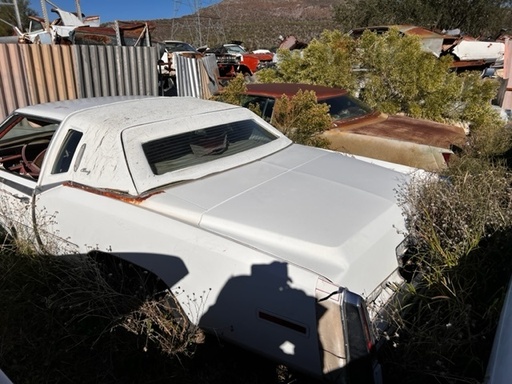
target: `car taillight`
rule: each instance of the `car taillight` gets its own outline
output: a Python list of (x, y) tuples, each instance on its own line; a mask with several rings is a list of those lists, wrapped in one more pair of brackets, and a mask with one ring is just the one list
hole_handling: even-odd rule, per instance
[(370, 326), (369, 318), (366, 306), (362, 297), (349, 291), (345, 290), (343, 293), (343, 300), (342, 309), (345, 332), (346, 348), (347, 356), (349, 361), (361, 359), (366, 357), (371, 353), (374, 348), (374, 341), (373, 332)]
[(448, 164), (451, 156), (452, 152), (443, 152), (442, 155), (444, 160), (446, 164)]
[(345, 343), (347, 362), (347, 378), (346, 382), (352, 384), (382, 384), (382, 374), (380, 366), (374, 355), (375, 343), (373, 329), (371, 328), (366, 304), (362, 297), (346, 290), (343, 292), (342, 315), (344, 325)]

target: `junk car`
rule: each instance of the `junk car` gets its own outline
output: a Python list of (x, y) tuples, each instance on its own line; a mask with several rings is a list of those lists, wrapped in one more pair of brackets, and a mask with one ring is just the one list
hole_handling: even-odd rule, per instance
[(217, 64), (219, 71), (220, 78), (224, 80), (230, 80), (240, 73), (247, 77), (252, 78), (255, 72), (261, 69), (270, 67), (274, 65), (274, 54), (266, 50), (257, 50), (249, 53), (238, 40), (234, 42), (228, 43), (213, 47), (204, 49), (204, 55), (215, 55), (217, 60)]
[(253, 105), (257, 106), (266, 120), (271, 121), (275, 101), (283, 96), (291, 98), (300, 91), (314, 91), (319, 103), (326, 103), (329, 107), (329, 113), (332, 118), (332, 128), (325, 131), (322, 135), (329, 143), (329, 148), (334, 150), (352, 154), (359, 155), (431, 171), (441, 170), (447, 166), (449, 159), (455, 151), (464, 146), (466, 141), (466, 134), (463, 128), (426, 120), (416, 119), (406, 116), (385, 114), (372, 108), (343, 89), (316, 85), (293, 83), (253, 83), (247, 85), (247, 89), (243, 104), (245, 106)]
[(380, 382), (380, 369), (374, 354), (380, 330), (386, 325), (385, 313), (404, 281), (400, 270), (407, 250), (402, 214), (394, 193), (410, 176), (336, 152), (294, 144), (270, 124), (244, 107), (187, 97), (141, 97), (82, 98), (24, 107), (13, 112), (0, 126), (0, 222), (7, 231), (32, 243), (38, 251), (61, 255), (116, 257), (152, 272), (163, 281), (191, 321), (205, 331), (318, 378), (323, 377), (335, 382)]

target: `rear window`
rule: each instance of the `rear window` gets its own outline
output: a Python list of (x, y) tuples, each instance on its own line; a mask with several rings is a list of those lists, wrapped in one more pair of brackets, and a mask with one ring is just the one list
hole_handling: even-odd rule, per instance
[(142, 144), (143, 151), (154, 175), (160, 175), (177, 170), (210, 162), (220, 158), (234, 155), (263, 145), (276, 139), (275, 135), (265, 129), (253, 120), (243, 120), (162, 138)]
[(321, 103), (326, 103), (329, 107), (329, 113), (334, 120), (347, 120), (359, 117), (364, 116), (373, 112), (372, 108), (360, 100), (350, 95), (345, 95), (341, 96), (333, 97), (322, 100), (321, 99)]

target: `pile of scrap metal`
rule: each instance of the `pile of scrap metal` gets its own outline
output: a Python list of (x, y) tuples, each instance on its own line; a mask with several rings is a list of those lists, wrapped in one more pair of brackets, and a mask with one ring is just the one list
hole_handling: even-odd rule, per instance
[[(16, 36), (0, 39), (0, 42), (10, 43), (45, 44), (61, 44), (68, 45), (72, 44), (93, 45), (145, 46), (151, 46), (150, 32), (155, 28), (154, 23), (140, 22), (116, 22), (111, 26), (101, 27), (99, 16), (83, 16), (80, 10), (79, 3), (77, 1), (77, 12), (68, 12), (58, 7), (49, 0), (42, 1), (43, 17), (29, 16), (30, 22), (28, 31), (23, 32), (19, 27), (13, 27)], [(51, 11), (57, 14), (57, 18), (50, 22), (43, 2), (49, 3), (52, 7)]]
[(412, 25), (390, 25), (388, 26), (380, 26), (366, 27), (353, 29), (350, 33), (354, 38), (358, 38), (367, 30), (380, 34), (384, 33), (393, 28), (397, 29), (404, 35), (410, 35), (419, 36), (424, 49), (432, 53), (437, 57), (449, 55), (453, 57), (453, 62), (452, 67), (457, 70), (474, 69), (482, 70), (493, 65), (503, 59), (505, 51), (505, 44), (501, 41), (486, 41), (477, 39), (463, 34), (460, 30), (440, 31), (435, 31)]
[(279, 36), (280, 45), (279, 45), (278, 49), (297, 50), (303, 49), (307, 47), (308, 45), (307, 43), (297, 40), (296, 36), (290, 35), (285, 38), (283, 36)]
[(70, 34), (70, 40), (72, 44), (91, 45), (107, 45), (130, 46), (152, 46), (151, 33), (155, 28), (155, 24), (146, 22), (127, 22), (115, 21), (113, 25), (105, 27), (81, 26), (74, 29)]

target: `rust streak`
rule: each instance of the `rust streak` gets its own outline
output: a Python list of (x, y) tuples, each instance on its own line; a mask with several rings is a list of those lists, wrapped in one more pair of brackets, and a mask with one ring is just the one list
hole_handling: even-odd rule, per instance
[(84, 191), (107, 197), (111, 198), (132, 204), (139, 204), (147, 199), (152, 196), (164, 192), (160, 191), (151, 193), (141, 196), (134, 196), (119, 192), (95, 188), (81, 184), (73, 182), (65, 182), (63, 185), (68, 187), (80, 189)]

